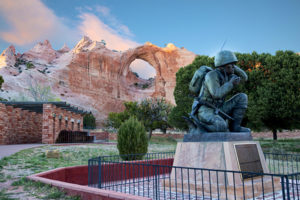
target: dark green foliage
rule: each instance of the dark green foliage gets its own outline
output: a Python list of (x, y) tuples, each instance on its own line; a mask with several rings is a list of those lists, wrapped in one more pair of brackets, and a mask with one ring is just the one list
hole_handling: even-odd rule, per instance
[(142, 85), (142, 88), (145, 89), (149, 87), (149, 85), (150, 84), (146, 83)]
[(189, 84), (193, 76), (195, 71), (200, 67), (204, 65), (209, 66), (214, 66), (214, 59), (207, 56), (197, 56), (193, 63), (183, 68), (178, 69), (180, 70), (176, 73), (176, 84), (174, 92), (174, 96), (176, 103), (176, 107), (173, 108), (169, 117), (169, 120), (172, 126), (176, 127), (180, 129), (186, 129), (188, 128), (182, 116), (188, 116), (189, 111), (190, 112), (193, 99), (189, 91)]
[(135, 116), (135, 118), (137, 113), (138, 107), (138, 103), (136, 102), (124, 102), (125, 109), (124, 111), (119, 113), (115, 113), (113, 112), (109, 113), (106, 125), (108, 127), (118, 128), (117, 129), (121, 126), (121, 124), (130, 118), (130, 116)]
[(0, 90), (2, 86), (2, 85), (4, 82), (4, 80), (2, 76), (0, 76)]
[(248, 116), (250, 122), (257, 122), (255, 127), (266, 127), (273, 131), (273, 138), (277, 140), (277, 130), (286, 129), (294, 129), (299, 127), (300, 117), (300, 84), (299, 80), (300, 76), (300, 56), (290, 51), (278, 51), (275, 56), (267, 54), (261, 55), (261, 66), (250, 72), (250, 76), (255, 77), (255, 86), (251, 89), (249, 97), (249, 103), (250, 101)]
[(83, 120), (83, 125), (85, 129), (95, 129), (96, 127), (96, 125), (95, 118), (91, 112), (88, 114), (84, 115)]
[(143, 123), (149, 133), (149, 139), (151, 138), (152, 134), (152, 130), (159, 128), (163, 130), (165, 130), (170, 126), (168, 121), (168, 117), (172, 109), (172, 106), (162, 98), (147, 98), (149, 99), (144, 99), (139, 105), (137, 115), (138, 119)]
[[(117, 147), (121, 156), (123, 160), (138, 160), (142, 158), (145, 153), (146, 155), (148, 148), (148, 142), (145, 129), (142, 123), (138, 121), (135, 117), (131, 117), (121, 125), (118, 131)], [(135, 156), (126, 156), (126, 154), (139, 154)]]
[[(0, 76), (0, 90), (1, 88), (1, 87), (4, 82), (4, 80), (2, 76)], [(0, 101), (7, 101), (7, 100), (0, 97)]]
[[(299, 128), (300, 116), (300, 65), (300, 56), (290, 51), (278, 51), (276, 55), (266, 54), (265, 53), (259, 54), (255, 52), (248, 54), (235, 53), (239, 61), (237, 65), (247, 72), (249, 80), (245, 83), (241, 84), (232, 91), (228, 98), (239, 92), (247, 93), (249, 102), (247, 111), (244, 120), (245, 125), (255, 130), (259, 130), (267, 128), (273, 131), (274, 135), (274, 139), (276, 139), (277, 130)], [(174, 95), (177, 106), (171, 111), (170, 120), (172, 125), (182, 129), (187, 129), (186, 123), (181, 116), (186, 116), (190, 112), (193, 100), (189, 95), (188, 85), (195, 71), (202, 65), (213, 66), (213, 59), (206, 56), (198, 56), (192, 64), (180, 69), (176, 75), (176, 86), (174, 91)]]
[(109, 114), (106, 126), (110, 127), (119, 128), (121, 124), (132, 116), (137, 118), (138, 120), (142, 122), (146, 129), (149, 133), (149, 137), (151, 138), (152, 130), (159, 128), (166, 132), (167, 128), (171, 127), (168, 121), (168, 116), (172, 109), (172, 105), (163, 99), (159, 98), (151, 98), (145, 99), (141, 103), (134, 102), (124, 102), (125, 109), (123, 112), (117, 113), (109, 113)]
[(26, 67), (27, 69), (31, 69), (35, 67), (34, 66), (31, 62), (27, 62), (29, 63), (26, 63)]

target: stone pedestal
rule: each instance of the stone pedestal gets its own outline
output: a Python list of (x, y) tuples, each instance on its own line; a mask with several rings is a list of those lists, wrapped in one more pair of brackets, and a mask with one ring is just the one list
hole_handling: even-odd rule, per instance
[[(178, 143), (177, 147), (170, 179), (164, 182), (164, 186), (170, 186), (179, 192), (182, 191), (193, 194), (211, 196), (220, 199), (235, 199), (243, 199), (244, 195), (247, 198), (257, 197), (265, 193), (273, 192), (273, 186), (275, 191), (280, 189), (280, 180), (277, 178), (269, 176), (254, 176), (237, 173), (235, 171), (247, 171), (261, 173), (268, 173), (269, 171), (265, 161), (264, 155), (258, 142), (250, 141), (232, 141), (230, 142), (188, 142)], [(208, 169), (216, 169), (214, 170), (206, 170)]]

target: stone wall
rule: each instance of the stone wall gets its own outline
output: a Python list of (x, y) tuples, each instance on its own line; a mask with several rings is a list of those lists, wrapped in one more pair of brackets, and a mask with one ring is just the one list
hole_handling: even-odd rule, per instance
[(20, 108), (16, 108), (0, 103), (0, 144), (13, 144), (36, 143), (45, 143), (49, 144), (54, 143), (58, 136), (61, 130), (83, 130), (83, 116), (60, 108), (54, 105), (50, 104), (43, 104), (43, 113), (32, 112), (27, 110), (23, 110)]
[(56, 140), (61, 130), (76, 130), (81, 131), (83, 128), (83, 116), (60, 108), (55, 106), (56, 105), (48, 104), (44, 104), (43, 107), (43, 117), (42, 138), (42, 143), (46, 143), (48, 144), (55, 143)]
[(0, 103), (0, 144), (12, 144), (35, 143), (42, 143), (42, 114), (28, 111), (29, 110), (23, 110), (19, 108), (14, 108), (11, 106), (7, 106)]

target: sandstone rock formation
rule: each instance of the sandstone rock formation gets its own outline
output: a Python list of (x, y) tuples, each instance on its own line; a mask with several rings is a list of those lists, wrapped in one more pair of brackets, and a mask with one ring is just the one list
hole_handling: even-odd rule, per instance
[[(53, 93), (61, 99), (86, 110), (91, 110), (96, 117), (98, 126), (104, 122), (109, 112), (119, 112), (123, 110), (123, 101), (138, 101), (149, 96), (154, 97), (163, 97), (168, 101), (174, 104), (175, 102), (173, 95), (174, 88), (176, 84), (176, 72), (182, 67), (192, 63), (196, 56), (195, 54), (183, 48), (177, 48), (174, 44), (169, 44), (163, 49), (148, 42), (135, 48), (122, 52), (107, 49), (104, 42), (91, 41), (88, 37), (84, 37), (71, 51), (57, 51), (53, 50), (49, 42), (40, 43), (30, 51), (23, 54), (22, 58), (28, 60), (43, 60), (52, 65), (41, 65), (38, 67), (45, 67), (44, 73), (37, 67), (29, 70), (25, 70), (17, 76), (12, 77), (7, 74), (13, 68), (0, 69), (0, 75), (4, 76), (5, 82), (2, 88), (7, 91), (21, 92), (26, 90), (25, 80), (33, 79), (39, 83), (51, 86)], [(141, 59), (149, 63), (156, 70), (156, 74), (154, 86), (149, 88), (144, 89), (134, 86), (144, 81), (135, 76), (130, 69), (130, 64), (137, 59)]]
[(70, 50), (70, 49), (65, 43), (62, 48), (59, 50), (57, 51), (62, 54), (65, 53), (69, 52)]
[(46, 40), (42, 43), (40, 42), (36, 45), (30, 50), (22, 55), (21, 58), (26, 60), (29, 61), (33, 61), (42, 63), (46, 62), (48, 64), (52, 62), (55, 59), (59, 57), (59, 53), (53, 49), (49, 41), (47, 40)]
[(1, 53), (0, 58), (0, 68), (4, 66), (14, 66), (16, 62), (16, 56), (15, 47), (12, 45), (10, 46)]

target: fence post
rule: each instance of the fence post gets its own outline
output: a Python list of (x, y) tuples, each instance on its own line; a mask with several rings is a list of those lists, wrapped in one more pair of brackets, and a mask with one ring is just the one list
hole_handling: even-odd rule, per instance
[(158, 173), (158, 170), (157, 172), (158, 165), (155, 165), (155, 188), (152, 189), (155, 189), (155, 194), (156, 198), (154, 199), (158, 199), (158, 183), (159, 185), (158, 180), (158, 175), (157, 177)]
[(289, 185), (288, 175), (285, 175), (286, 182), (287, 194), (287, 199), (290, 200), (290, 196)]
[(281, 180), (282, 192), (282, 196), (283, 200), (287, 199), (286, 198), (285, 195), (285, 191), (284, 180), (284, 176), (281, 176)]
[(91, 163), (90, 165), (91, 161), (92, 160), (88, 160), (88, 186), (91, 186), (91, 179), (92, 175), (91, 177), (92, 170), (91, 172), (92, 169), (91, 168)]
[(98, 188), (101, 188), (101, 157), (99, 157), (98, 160)]

